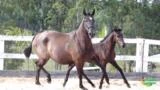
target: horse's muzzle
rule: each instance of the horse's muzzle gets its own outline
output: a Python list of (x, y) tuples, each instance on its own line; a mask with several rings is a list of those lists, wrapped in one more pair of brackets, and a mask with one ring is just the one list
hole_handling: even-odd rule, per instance
[(95, 28), (92, 27), (88, 28), (88, 31), (89, 37), (93, 38), (95, 35), (94, 29)]
[(93, 38), (95, 35), (95, 33), (88, 33), (90, 38)]

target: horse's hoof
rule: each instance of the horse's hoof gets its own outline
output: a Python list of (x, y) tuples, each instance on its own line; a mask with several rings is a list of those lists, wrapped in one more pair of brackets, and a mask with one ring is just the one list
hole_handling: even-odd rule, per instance
[(65, 87), (66, 83), (63, 83), (63, 87)]
[(107, 80), (107, 84), (110, 85), (110, 82), (108, 81)]
[(94, 89), (95, 87), (95, 85), (93, 83), (91, 84)]
[(130, 84), (128, 84), (127, 87), (130, 88), (131, 88)]
[(102, 89), (102, 86), (99, 86), (99, 89)]
[(95, 85), (94, 84), (91, 86), (95, 88)]
[(89, 90), (83, 86), (79, 88), (83, 89), (81, 90)]
[(47, 82), (50, 83), (51, 83), (51, 79), (47, 79)]
[(84, 87), (85, 88), (80, 88), (83, 90), (88, 90), (88, 89)]
[(35, 84), (37, 85), (41, 85), (40, 82), (36, 82)]

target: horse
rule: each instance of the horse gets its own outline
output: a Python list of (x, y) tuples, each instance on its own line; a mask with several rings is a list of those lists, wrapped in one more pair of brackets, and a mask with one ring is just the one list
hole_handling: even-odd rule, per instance
[[(95, 31), (94, 26), (95, 28), (95, 22), (94, 18), (95, 10), (92, 11), (92, 13), (87, 13), (84, 8), (83, 13), (84, 16), (77, 30), (68, 33), (64, 33), (56, 31), (45, 31), (38, 33), (34, 36), (30, 45), (30, 46), (24, 49), (24, 53), (27, 58), (30, 56), (32, 49), (33, 48), (38, 58), (35, 63), (37, 68), (36, 73), (36, 79), (35, 83), (38, 85), (40, 85), (39, 79), (40, 73), (40, 72), (42, 69), (47, 76), (47, 82), (50, 83), (51, 83), (51, 77), (47, 70), (43, 67), (47, 62), (50, 58), (56, 62), (57, 63), (65, 65), (70, 65), (74, 64), (76, 67), (78, 73), (79, 81), (79, 87), (84, 90), (86, 90), (88, 89), (84, 87), (82, 83), (82, 74), (92, 86), (95, 87), (95, 86), (88, 77), (84, 74), (83, 69), (83, 68), (85, 61), (94, 57), (94, 58), (98, 58), (95, 54), (91, 41), (91, 38), (95, 35)], [(105, 70), (100, 63), (96, 60), (94, 60), (101, 68), (105, 76), (105, 80), (109, 83), (108, 77), (106, 72)]]
[[(93, 44), (93, 47), (96, 54), (99, 58), (99, 60), (98, 60), (104, 68), (105, 66), (106, 68), (107, 63), (109, 63), (113, 65), (120, 73), (122, 77), (128, 88), (130, 88), (130, 85), (127, 80), (122, 70), (118, 64), (117, 63), (115, 59), (115, 56), (116, 54), (114, 49), (117, 42), (121, 47), (125, 48), (123, 47), (125, 47), (125, 43), (123, 38), (122, 29), (120, 29), (116, 27), (117, 28), (112, 29), (112, 31), (107, 35), (106, 35), (104, 39), (100, 41), (100, 43)], [(70, 72), (74, 66), (75, 65), (73, 65), (69, 67), (64, 81), (64, 86), (68, 80), (68, 79)], [(101, 89), (102, 87), (104, 76), (103, 74), (102, 76), (99, 87)], [(89, 60), (86, 62), (93, 63), (92, 60)]]

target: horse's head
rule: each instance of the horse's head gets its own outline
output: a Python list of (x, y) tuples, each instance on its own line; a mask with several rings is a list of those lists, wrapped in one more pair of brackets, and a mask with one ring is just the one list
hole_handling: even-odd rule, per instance
[(83, 22), (84, 27), (87, 31), (89, 35), (90, 39), (91, 38), (95, 36), (95, 23), (94, 25), (95, 22), (94, 17), (93, 17), (95, 13), (95, 9), (91, 12), (93, 13), (86, 13), (85, 9), (84, 8), (83, 13), (84, 17)]
[(116, 28), (114, 28), (114, 38), (115, 40), (120, 46), (124, 48), (125, 47), (125, 43), (123, 38), (122, 29)]

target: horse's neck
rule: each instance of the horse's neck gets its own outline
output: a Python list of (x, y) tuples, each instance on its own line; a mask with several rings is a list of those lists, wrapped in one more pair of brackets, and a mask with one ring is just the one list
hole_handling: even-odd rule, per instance
[(103, 42), (104, 46), (107, 46), (108, 49), (113, 50), (114, 50), (116, 42), (115, 42), (113, 33), (111, 33)]
[(85, 49), (91, 47), (92, 47), (91, 39), (89, 38), (87, 30), (86, 31), (83, 24), (83, 20), (82, 22), (78, 28), (78, 30), (76, 32), (76, 39), (77, 39), (79, 43), (81, 48)]
[(82, 40), (86, 39), (84, 40), (90, 40), (90, 38), (89, 38), (87, 30), (85, 30), (83, 23), (83, 21), (82, 21), (78, 28), (78, 31), (77, 29), (76, 34), (78, 35), (78, 39), (79, 38)]

